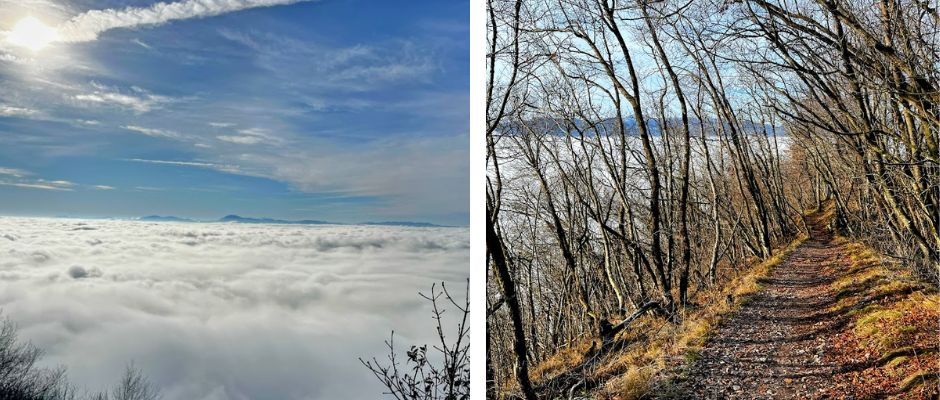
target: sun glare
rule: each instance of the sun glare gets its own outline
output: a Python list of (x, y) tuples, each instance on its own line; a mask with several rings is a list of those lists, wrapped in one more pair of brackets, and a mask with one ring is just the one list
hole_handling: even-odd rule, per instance
[(56, 29), (45, 24), (35, 17), (29, 16), (20, 20), (7, 35), (6, 40), (10, 44), (27, 48), (36, 51), (40, 50), (58, 38), (58, 33)]

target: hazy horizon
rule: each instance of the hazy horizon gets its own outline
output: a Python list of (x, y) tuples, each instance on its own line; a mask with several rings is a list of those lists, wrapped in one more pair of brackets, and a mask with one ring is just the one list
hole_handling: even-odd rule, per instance
[(214, 217), (194, 217), (183, 215), (159, 214), (154, 213), (141, 215), (84, 215), (78, 214), (74, 215), (64, 214), (57, 215), (0, 213), (0, 218), (74, 219), (105, 220), (118, 220), (133, 221), (148, 217), (171, 217), (184, 219), (189, 221), (142, 221), (146, 222), (181, 222), (204, 223), (227, 223), (221, 219), (230, 216), (235, 216), (248, 219), (269, 219), (289, 222), (310, 221), (317, 221), (324, 224), (349, 225), (396, 223), (405, 224), (427, 224), (443, 228), (466, 228), (470, 225), (452, 225), (436, 224), (419, 220), (377, 220), (343, 221), (326, 220), (313, 217), (300, 219), (288, 219), (272, 218), (265, 215), (243, 215), (227, 213)]

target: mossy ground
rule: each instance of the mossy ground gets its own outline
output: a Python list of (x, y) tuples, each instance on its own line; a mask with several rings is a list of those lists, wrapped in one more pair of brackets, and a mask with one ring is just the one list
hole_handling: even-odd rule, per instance
[(940, 359), (937, 352), (940, 347), (940, 298), (935, 289), (916, 280), (902, 266), (890, 263), (872, 249), (860, 243), (852, 242), (845, 238), (837, 238), (845, 244), (844, 262), (848, 267), (841, 277), (831, 285), (839, 294), (839, 301), (829, 309), (834, 313), (848, 317), (847, 327), (833, 343), (832, 357), (838, 361), (855, 363), (858, 367), (838, 377), (834, 383), (862, 396), (876, 396), (887, 395), (901, 399), (925, 399), (937, 394), (937, 377), (940, 372)]

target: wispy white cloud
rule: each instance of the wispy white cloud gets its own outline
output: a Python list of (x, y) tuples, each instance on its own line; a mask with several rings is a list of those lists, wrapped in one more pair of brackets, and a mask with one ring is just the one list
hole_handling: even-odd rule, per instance
[(96, 40), (101, 33), (118, 28), (131, 28), (141, 26), (165, 24), (170, 21), (214, 16), (246, 9), (291, 4), (310, 0), (185, 0), (171, 3), (163, 2), (154, 4), (148, 7), (131, 7), (120, 9), (91, 10), (70, 19), (59, 28), (59, 40), (66, 42), (80, 42)]
[(209, 163), (205, 162), (189, 161), (159, 160), (132, 158), (134, 159), (125, 159), (125, 161), (173, 166), (187, 167), (206, 168), (228, 173), (236, 174), (249, 175), (236, 165)]
[[(271, 73), (257, 73), (258, 79), (207, 90), (182, 83), (165, 86), (175, 78), (153, 75), (148, 71), (112, 71), (106, 60), (96, 60), (73, 48), (77, 60), (88, 66), (77, 72), (74, 64), (66, 64), (68, 74), (37, 74), (22, 82), (1, 82), (0, 103), (20, 107), (15, 112), (27, 116), (31, 109), (42, 109), (37, 119), (50, 115), (68, 119), (69, 127), (34, 134), (52, 145), (29, 145), (45, 156), (79, 152), (112, 160), (128, 157), (151, 158), (144, 154), (127, 153), (106, 144), (110, 139), (125, 140), (146, 136), (171, 138), (160, 143), (164, 160), (133, 160), (171, 168), (200, 168), (270, 179), (287, 184), (292, 191), (315, 193), (332, 192), (374, 198), (380, 212), (389, 212), (388, 219), (443, 214), (466, 208), (466, 137), (449, 136), (429, 144), (427, 138), (466, 129), (449, 114), (466, 109), (465, 102), (436, 97), (419, 106), (411, 106), (415, 98), (424, 99), (429, 96), (412, 91), (414, 86), (437, 80), (444, 51), (420, 37), (379, 39), (359, 42), (352, 40), (322, 42), (309, 37), (295, 37), (231, 26), (218, 31), (233, 43), (220, 43), (204, 56), (253, 63)], [(121, 10), (125, 2), (106, 2), (115, 10), (104, 10), (77, 17), (70, 24), (85, 26), (101, 19), (101, 27), (123, 27), (156, 24), (170, 20), (136, 15), (152, 13), (170, 3)], [(377, 113), (414, 115), (420, 109), (434, 116), (419, 121), (435, 121), (427, 126), (408, 123), (398, 132), (388, 132), (356, 119), (347, 124), (332, 121), (348, 117), (363, 120)], [(127, 36), (125, 46), (153, 56), (166, 50), (157, 30)], [(177, 1), (174, 6), (204, 4), (209, 8), (235, 3), (245, 4), (262, 2), (210, 0), (202, 1)], [(178, 52), (175, 43), (166, 60), (172, 62), (186, 54)], [(43, 67), (57, 51), (43, 53)], [(101, 120), (97, 127), (75, 119)], [(155, 53), (142, 51), (146, 44), (162, 51)], [(109, 19), (125, 19), (129, 25), (113, 23)], [(57, 15), (76, 15), (75, 8)], [(201, 51), (198, 42), (184, 44)], [(264, 127), (269, 133), (243, 128)], [(153, 4), (162, 0), (151, 0), (132, 4)], [(78, 2), (72, 7), (87, 7), (90, 3)], [(278, 137), (281, 141), (267, 139), (262, 134)], [(319, 79), (298, 79), (313, 74)], [(213, 14), (196, 12), (190, 15), (207, 16)], [(131, 42), (136, 36), (145, 44)], [(84, 185), (75, 190), (92, 190)], [(39, 82), (42, 78), (60, 82)], [(136, 84), (148, 89), (132, 88)]]
[(32, 189), (50, 190), (57, 191), (73, 191), (74, 183), (60, 180), (54, 181), (48, 181), (41, 179), (29, 182), (19, 181), (0, 181), (0, 185)]
[(52, 190), (57, 191), (72, 191), (76, 184), (65, 180), (50, 180), (29, 178), (35, 174), (25, 170), (14, 168), (0, 167), (0, 186), (5, 186), (32, 189)]
[(152, 48), (152, 46), (146, 43), (139, 39), (134, 39), (133, 42), (138, 45), (146, 49), (151, 50)]
[(355, 153), (334, 144), (321, 142), (300, 147), (288, 146), (268, 149), (260, 146), (234, 155), (222, 156), (223, 162), (236, 162), (243, 168), (264, 177), (288, 183), (293, 189), (301, 192), (316, 193), (333, 192), (347, 195), (376, 197), (386, 199), (390, 202), (382, 211), (390, 218), (405, 218), (409, 215), (442, 215), (463, 209), (469, 196), (468, 183), (469, 156), (467, 151), (468, 135), (460, 135), (418, 138), (412, 137), (396, 137), (374, 141), (357, 147)]
[(63, 4), (63, 2), (54, 0), (0, 0), (0, 6), (7, 8), (11, 6), (17, 6), (26, 8), (32, 10), (38, 9), (41, 10), (54, 10), (60, 12), (67, 12), (70, 8), (68, 4)]
[(315, 73), (319, 78), (304, 84), (316, 87), (323, 87), (346, 92), (366, 92), (393, 85), (426, 81), (430, 79), (439, 67), (431, 49), (408, 40), (398, 40), (376, 44), (360, 44), (344, 47), (332, 47), (317, 43), (266, 33), (236, 31), (224, 29), (219, 32), (221, 36), (254, 51), (258, 65), (280, 76), (293, 85), (298, 74)]
[(211, 168), (216, 166), (216, 164), (200, 162), (176, 161), (161, 160), (139, 159), (126, 159), (125, 161), (166, 165), (197, 167)]
[(181, 136), (177, 133), (172, 131), (164, 130), (160, 129), (148, 128), (132, 125), (128, 125), (121, 127), (127, 130), (139, 133), (145, 135), (153, 137), (175, 138), (179, 138)]
[(217, 139), (231, 143), (251, 145), (264, 142), (265, 144), (277, 145), (285, 143), (282, 138), (272, 135), (267, 129), (259, 128), (240, 129), (237, 135), (221, 135), (216, 137)]
[(15, 106), (10, 105), (0, 104), (0, 116), (5, 117), (30, 117), (38, 115), (39, 111), (34, 109)]
[(174, 98), (154, 94), (142, 88), (134, 86), (128, 90), (122, 91), (118, 89), (93, 82), (91, 84), (92, 92), (78, 94), (73, 97), (82, 105), (111, 105), (132, 110), (137, 113), (144, 113), (173, 102)]
[(262, 141), (261, 137), (251, 136), (241, 136), (225, 135), (217, 136), (217, 139), (228, 142), (232, 143), (241, 144), (248, 144), (246, 145), (256, 144)]
[(244, 135), (258, 136), (259, 137), (270, 138), (271, 136), (268, 130), (263, 128), (259, 128), (255, 127), (255, 128), (240, 129), (238, 132)]
[(84, 185), (65, 180), (50, 180), (34, 177), (34, 173), (22, 169), (14, 168), (0, 167), (0, 186), (14, 187), (30, 189), (36, 189), (58, 191), (73, 191), (77, 188), (103, 190), (114, 190), (114, 187), (106, 185)]
[(0, 175), (6, 175), (16, 177), (23, 177), (31, 174), (27, 171), (21, 170), (22, 169), (10, 168), (6, 168), (0, 167)]

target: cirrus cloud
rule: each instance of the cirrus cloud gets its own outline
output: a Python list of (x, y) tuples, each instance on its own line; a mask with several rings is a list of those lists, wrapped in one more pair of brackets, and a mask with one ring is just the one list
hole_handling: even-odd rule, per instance
[(186, 0), (177, 2), (160, 2), (147, 7), (131, 7), (120, 9), (91, 10), (73, 17), (58, 28), (58, 40), (65, 42), (82, 42), (96, 40), (101, 33), (114, 29), (163, 24), (175, 20), (209, 17), (252, 8), (287, 5), (310, 0)]
[(180, 136), (176, 132), (165, 130), (160, 129), (148, 128), (132, 125), (128, 125), (121, 127), (127, 130), (153, 137), (177, 138)]

